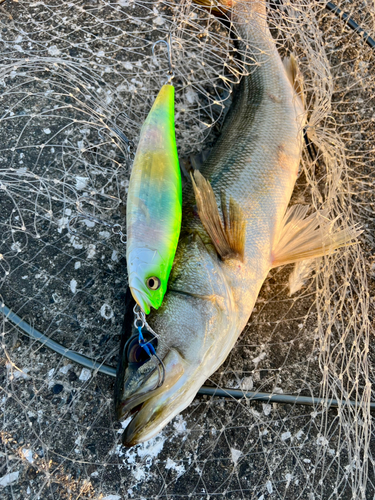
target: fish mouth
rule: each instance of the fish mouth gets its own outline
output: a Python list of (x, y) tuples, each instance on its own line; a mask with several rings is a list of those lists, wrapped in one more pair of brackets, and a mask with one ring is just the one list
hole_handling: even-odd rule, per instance
[[(123, 445), (129, 447), (148, 440), (158, 434), (168, 421), (181, 411), (181, 405), (186, 406), (186, 401), (182, 390), (187, 380), (186, 372), (187, 364), (179, 353), (174, 349), (170, 349), (163, 361), (165, 368), (165, 378), (162, 386), (157, 387), (159, 380), (159, 373), (157, 368), (147, 375), (142, 385), (133, 392), (126, 391), (125, 397), (122, 401), (118, 403), (116, 410), (118, 420), (123, 420), (131, 414), (133, 417), (123, 433), (122, 439)], [(181, 398), (181, 404), (176, 404)]]

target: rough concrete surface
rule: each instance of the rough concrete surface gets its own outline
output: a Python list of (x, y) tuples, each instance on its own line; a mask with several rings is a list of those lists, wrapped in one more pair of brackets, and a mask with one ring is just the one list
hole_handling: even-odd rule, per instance
[[(95, 196), (97, 217), (124, 225), (125, 204), (131, 158), (124, 144), (107, 128), (116, 123), (130, 139), (137, 140), (140, 127), (166, 71), (162, 50), (156, 63), (151, 56), (151, 45), (173, 27), (175, 33), (186, 37), (185, 53), (176, 43), (177, 141), (182, 156), (202, 150), (215, 140), (230, 91), (222, 80), (235, 79), (229, 69), (218, 70), (228, 48), (218, 42), (226, 30), (212, 20), (212, 39), (219, 38), (212, 50), (209, 37), (179, 21), (190, 6), (148, 2), (86, 0), (70, 2), (6, 1), (0, 5), (0, 176), (0, 298), (22, 318), (59, 343), (109, 365), (117, 366), (126, 284), (125, 247), (107, 226), (78, 221), (73, 235), (67, 231), (67, 220), (76, 213), (82, 196)], [(372, 454), (374, 442), (368, 413), (350, 409), (273, 404), (199, 396), (154, 439), (129, 450), (121, 446), (122, 424), (115, 421), (113, 406), (113, 379), (70, 362), (24, 335), (8, 321), (2, 321), (0, 495), (1, 499), (97, 499), (108, 500), (174, 498), (278, 499), (374, 498), (375, 492)], [(264, 284), (249, 323), (229, 357), (208, 384), (251, 391), (360, 398), (373, 377), (374, 355), (372, 345), (367, 357), (351, 351), (366, 349), (365, 325), (373, 324), (374, 286), (374, 101), (375, 97), (374, 53), (356, 34), (344, 29), (339, 19), (323, 11), (315, 15), (321, 41), (310, 39), (311, 47), (323, 43), (330, 65), (327, 89), (333, 84), (332, 107), (324, 126), (340, 136), (348, 168), (334, 209), (349, 205), (346, 214), (363, 227), (360, 256), (343, 252), (335, 261), (326, 258), (324, 274), (312, 269), (300, 291), (290, 297), (288, 281), (292, 266), (273, 270)], [(320, 197), (325, 202), (331, 179), (321, 144), (321, 161), (314, 165), (314, 176), (302, 168), (291, 203), (310, 203)], [(373, 26), (367, 3), (351, 3), (351, 14), (371, 32)], [(299, 39), (286, 38), (283, 50), (298, 49)], [(306, 95), (312, 96), (314, 76), (306, 76)], [(364, 259), (365, 274), (354, 271)], [(326, 286), (338, 292), (316, 294)], [(321, 315), (325, 295), (329, 304)], [(216, 123), (209, 135), (206, 125)], [(330, 326), (327, 339), (321, 332)], [(222, 104), (211, 104), (220, 97)]]

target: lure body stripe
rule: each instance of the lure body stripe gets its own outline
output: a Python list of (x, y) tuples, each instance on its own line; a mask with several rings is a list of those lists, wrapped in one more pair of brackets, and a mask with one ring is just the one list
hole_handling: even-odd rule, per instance
[[(142, 128), (130, 180), (127, 201), (127, 260), (129, 284), (133, 297), (144, 312), (148, 315), (151, 306), (156, 309), (161, 305), (166, 289), (178, 242), (181, 225), (182, 204), (181, 179), (175, 136), (174, 117), (174, 87), (170, 85), (163, 85)], [(147, 286), (147, 280), (152, 277), (160, 279), (160, 288), (151, 291)]]

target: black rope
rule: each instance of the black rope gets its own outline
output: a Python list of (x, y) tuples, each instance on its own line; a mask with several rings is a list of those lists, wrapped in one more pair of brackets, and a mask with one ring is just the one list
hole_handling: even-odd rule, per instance
[(358, 33), (371, 48), (375, 48), (375, 42), (373, 38), (351, 18), (348, 14), (344, 12), (332, 2), (325, 3), (325, 8), (334, 13), (338, 17), (344, 21), (352, 30)]
[[(239, 399), (243, 398), (270, 403), (290, 404), (310, 406), (315, 405), (326, 405), (331, 408), (337, 408), (341, 406), (347, 406), (356, 407), (365, 406), (362, 402), (328, 399), (296, 395), (281, 394), (254, 392), (246, 392), (241, 390), (235, 389), (202, 386), (197, 394)], [(62, 356), (85, 367), (116, 378), (116, 369), (103, 363), (99, 363), (81, 354), (67, 348), (50, 339), (23, 320), (16, 314), (8, 308), (5, 304), (0, 304), (0, 312), (27, 336), (40, 342)], [(375, 410), (375, 403), (369, 403), (370, 410)]]

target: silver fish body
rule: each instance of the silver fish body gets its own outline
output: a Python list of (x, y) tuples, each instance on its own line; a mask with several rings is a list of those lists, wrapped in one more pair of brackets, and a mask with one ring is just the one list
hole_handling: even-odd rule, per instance
[(297, 178), (301, 150), (304, 113), (302, 104), (291, 84), (266, 23), (266, 11), (264, 2), (242, 2), (233, 6), (231, 19), (237, 30), (242, 48), (247, 44), (254, 64), (249, 65), (249, 75), (243, 78), (236, 92), (219, 138), (201, 172), (210, 182), (219, 206), (221, 192), (225, 192), (227, 200), (231, 197), (241, 206), (246, 223), (244, 259), (220, 259), (194, 208), (195, 200), (191, 185), (185, 188), (183, 195), (183, 215), (181, 235), (164, 302), (159, 310), (151, 313), (148, 321), (158, 335), (157, 354), (164, 361), (167, 375), (163, 386), (155, 389), (158, 375), (153, 359), (134, 372), (125, 372), (122, 396), (117, 402), (117, 416), (125, 416), (127, 411), (143, 403), (123, 434), (123, 442), (129, 446), (152, 438), (177, 414), (188, 406), (203, 383), (223, 363), (249, 319), (260, 289), (272, 265), (274, 245)]

